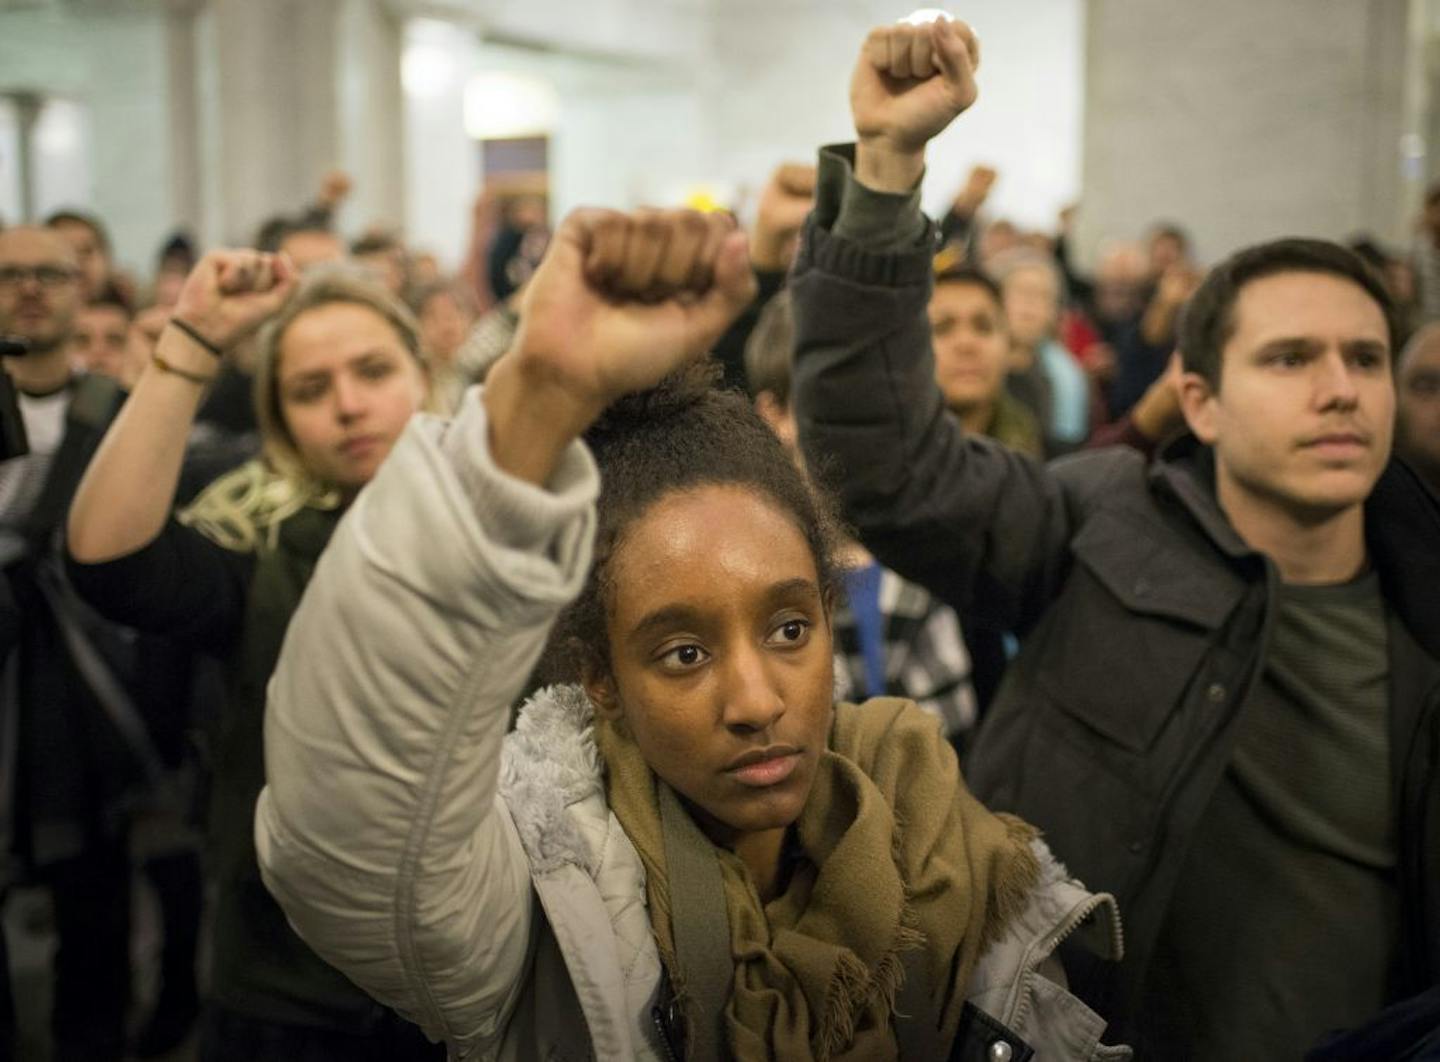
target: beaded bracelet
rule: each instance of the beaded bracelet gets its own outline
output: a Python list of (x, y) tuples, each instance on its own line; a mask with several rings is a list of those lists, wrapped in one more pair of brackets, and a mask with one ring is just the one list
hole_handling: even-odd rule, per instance
[(214, 375), (208, 375), (192, 372), (174, 365), (158, 353), (153, 353), (151, 359), (154, 365), (163, 372), (171, 374), (201, 386), (206, 386), (214, 379)]
[(194, 326), (176, 316), (172, 316), (167, 323), (174, 326), (215, 357), (219, 358), (223, 357), (224, 351), (218, 346), (199, 332)]

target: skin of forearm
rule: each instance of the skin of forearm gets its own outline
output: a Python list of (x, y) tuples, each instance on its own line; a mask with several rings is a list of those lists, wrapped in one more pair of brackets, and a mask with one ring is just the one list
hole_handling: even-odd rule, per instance
[(1138, 433), (1152, 441), (1158, 441), (1163, 433), (1164, 427), (1162, 416), (1155, 403), (1143, 400), (1136, 406), (1131, 415), (1132, 424)]
[(878, 192), (904, 194), (912, 191), (923, 175), (925, 166), (925, 154), (923, 149), (917, 151), (899, 148), (877, 140), (861, 139), (856, 146), (855, 177), (864, 186)]
[(1141, 330), (1143, 340), (1153, 345), (1161, 344), (1171, 335), (1172, 329), (1178, 310), (1178, 306), (1155, 299), (1147, 309), (1142, 320)]
[(788, 265), (786, 251), (788, 234), (775, 234), (767, 232), (757, 232), (751, 244), (750, 251), (751, 266), (757, 271), (775, 272), (784, 270)]
[[(159, 369), (153, 364), (147, 367), (90, 462), (69, 511), (66, 540), (72, 557), (83, 563), (99, 563), (132, 553), (153, 541), (163, 528), (172, 507), (191, 426), (206, 390), (191, 380)], [(219, 370), (217, 362), (174, 329), (167, 329), (161, 336), (155, 352), (167, 362), (185, 371), (210, 376)]]
[(493, 461), (501, 471), (537, 486), (546, 486), (566, 449), (604, 409), (604, 401), (583, 400), (550, 382), (536, 378), (520, 355), (512, 352), (497, 362), (487, 381), (483, 396), (488, 422), (488, 440)]
[(1178, 404), (1173, 390), (1166, 379), (1162, 379), (1148, 389), (1135, 406), (1131, 414), (1132, 424), (1139, 433), (1153, 442), (1161, 442), (1176, 426), (1180, 416)]

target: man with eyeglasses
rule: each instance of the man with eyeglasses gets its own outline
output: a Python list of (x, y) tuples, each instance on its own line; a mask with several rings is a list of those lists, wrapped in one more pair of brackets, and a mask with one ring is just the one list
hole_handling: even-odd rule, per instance
[(4, 359), (4, 368), (14, 381), (30, 447), (29, 457), (0, 463), (0, 525), (10, 525), (34, 503), (47, 467), (63, 433), (71, 376), (69, 345), (81, 299), (78, 268), (72, 248), (57, 232), (36, 227), (16, 227), (0, 233), (0, 334), (19, 340), (29, 348), (26, 355)]
[[(74, 250), (59, 232), (29, 226), (0, 231), (0, 336), (19, 341), (25, 353), (4, 358), (3, 367), (15, 386), (30, 453), (0, 463), (0, 897), (17, 879), (45, 885), (53, 899), (58, 947), (55, 955), (52, 1024), (55, 1059), (118, 1060), (123, 1057), (125, 1011), (129, 997), (129, 933), (130, 869), (126, 846), (126, 800), (136, 791), (136, 764), (113, 713), (117, 699), (128, 706), (129, 693), (115, 676), (128, 673), (126, 639), (75, 604), (55, 550), (61, 524), (78, 479), (111, 413), (118, 390), (104, 378), (73, 375), (72, 341), (83, 288)], [(14, 1026), (3, 943), (0, 937), (0, 1057), (9, 1057)]]

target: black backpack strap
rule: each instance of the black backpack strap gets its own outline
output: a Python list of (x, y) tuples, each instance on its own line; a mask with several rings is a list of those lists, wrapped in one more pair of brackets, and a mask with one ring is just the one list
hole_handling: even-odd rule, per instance
[(682, 1011), (693, 1025), (682, 1030), (689, 1049), (684, 1056), (692, 1062), (708, 1062), (726, 1057), (724, 1011), (730, 998), (735, 968), (730, 948), (729, 921), (720, 865), (712, 844), (702, 834), (669, 786), (659, 781), (657, 792), (671, 896), (672, 926), (680, 986), (684, 994)]
[(90, 460), (126, 396), (117, 383), (100, 375), (77, 377), (66, 417), (66, 428), (38, 498), (23, 526), (33, 562), (34, 580), (47, 605), (77, 671), (139, 765), (148, 784), (158, 792), (168, 785), (164, 768), (138, 708), (85, 627), (85, 609), (66, 579), (58, 551), (51, 548)]
[(82, 619), (83, 606), (65, 578), (59, 560), (52, 556), (41, 562), (37, 567), (36, 582), (47, 603), (72, 661), (85, 684), (138, 763), (150, 788), (157, 793), (165, 793), (169, 784), (163, 765), (143, 718), (129, 693), (88, 633)]

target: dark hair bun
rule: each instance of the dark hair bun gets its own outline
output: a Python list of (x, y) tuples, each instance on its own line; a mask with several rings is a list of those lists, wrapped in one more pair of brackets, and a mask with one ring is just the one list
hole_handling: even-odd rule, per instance
[(693, 410), (714, 390), (721, 378), (721, 367), (713, 359), (706, 357), (690, 363), (666, 377), (654, 387), (625, 395), (613, 402), (585, 433), (584, 440), (598, 456), (620, 441), (631, 440), (644, 434), (646, 430)]
[(756, 493), (792, 520), (811, 550), (822, 589), (828, 595), (837, 588), (833, 555), (839, 529), (828, 502), (812, 490), (797, 462), (741, 393), (718, 389), (720, 365), (704, 358), (676, 371), (654, 387), (614, 401), (584, 436), (599, 468), (601, 480), (593, 567), (579, 597), (562, 613), (552, 633), (542, 670), (548, 681), (575, 682), (588, 670), (604, 671), (611, 665), (606, 623), (611, 561), (628, 528), (659, 500), (670, 494), (709, 486), (733, 486)]

